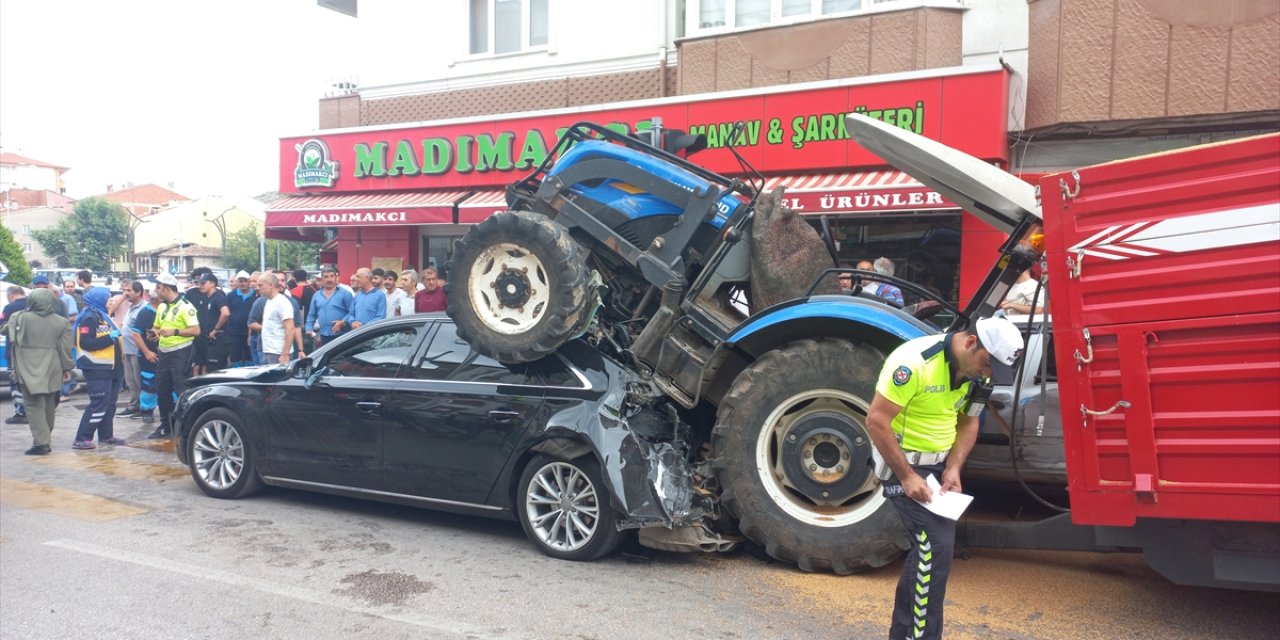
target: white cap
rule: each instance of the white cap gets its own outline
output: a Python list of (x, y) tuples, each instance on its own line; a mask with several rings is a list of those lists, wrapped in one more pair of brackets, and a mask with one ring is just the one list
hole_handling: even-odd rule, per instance
[(1014, 324), (1005, 317), (979, 319), (975, 324), (975, 333), (983, 347), (988, 351), (993, 374), (992, 378), (998, 384), (1011, 384), (1013, 380), (1013, 367), (1017, 361), (1024, 347), (1022, 335)]
[(250, 274), (243, 270), (239, 270), (234, 277), (236, 279), (249, 279), (251, 278)]
[(178, 284), (176, 277), (171, 274), (165, 273), (159, 273), (153, 278), (156, 283), (170, 286), (177, 290)]

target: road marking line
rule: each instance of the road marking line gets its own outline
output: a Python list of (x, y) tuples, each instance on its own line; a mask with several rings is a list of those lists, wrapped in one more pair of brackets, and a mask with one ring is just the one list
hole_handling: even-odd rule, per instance
[(28, 483), (0, 477), (0, 502), (25, 508), (93, 522), (102, 522), (146, 513), (148, 509), (126, 504), (98, 496), (67, 490), (45, 485)]
[(373, 608), (350, 604), (338, 597), (224, 571), (187, 564), (167, 559), (125, 550), (115, 549), (69, 539), (46, 541), (45, 545), (65, 549), (116, 561), (128, 563), (196, 578), (209, 580), (236, 587), (246, 587), (260, 592), (392, 621), (413, 625), (430, 631), (433, 635), (462, 638), (493, 637), (491, 629), (481, 631), (453, 621), (443, 620), (427, 612), (387, 613)]
[(146, 463), (95, 453), (55, 453), (50, 455), (33, 458), (32, 462), (50, 466), (73, 469), (94, 471), (108, 476), (139, 480), (148, 480), (163, 482), (188, 476), (189, 472), (185, 467)]

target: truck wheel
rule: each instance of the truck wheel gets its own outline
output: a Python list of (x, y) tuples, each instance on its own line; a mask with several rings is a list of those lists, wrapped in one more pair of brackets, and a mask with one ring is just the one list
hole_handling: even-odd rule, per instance
[(834, 339), (797, 341), (762, 356), (738, 376), (722, 403), (713, 436), (713, 465), (722, 489), (722, 502), (746, 537), (764, 547), (769, 555), (808, 571), (829, 570), (842, 575), (884, 565), (900, 555), (908, 544), (903, 526), (873, 473), (872, 445), (864, 425), (882, 358), (872, 347)]
[(540, 214), (515, 211), (494, 214), (472, 229), (457, 244), (447, 266), (448, 280), (445, 289), (448, 300), (448, 314), (456, 323), (458, 333), (480, 353), (505, 363), (529, 362), (543, 357), (582, 332), (588, 321), (596, 293), (590, 289), (584, 252), (562, 225)]

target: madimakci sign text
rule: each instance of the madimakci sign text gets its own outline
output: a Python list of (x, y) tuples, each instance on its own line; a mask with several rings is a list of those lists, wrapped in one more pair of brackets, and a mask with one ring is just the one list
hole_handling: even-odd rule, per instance
[[(1007, 73), (1001, 68), (980, 71), (876, 83), (847, 83), (799, 90), (693, 96), (570, 111), (564, 110), (507, 118), (499, 116), (401, 128), (366, 128), (280, 139), (280, 191), (284, 193), (330, 193), (396, 190), (500, 187), (514, 181), (544, 161), (565, 129), (579, 121), (592, 121), (626, 134), (648, 129), (657, 117), (665, 127), (706, 135), (709, 147), (691, 160), (715, 171), (735, 176), (743, 171), (726, 147), (732, 145), (758, 170), (771, 174), (854, 170), (885, 165), (882, 161), (857, 145), (846, 130), (844, 114), (859, 112), (940, 141), (978, 157), (995, 161), (1006, 160)], [(744, 126), (732, 140), (736, 123)]]

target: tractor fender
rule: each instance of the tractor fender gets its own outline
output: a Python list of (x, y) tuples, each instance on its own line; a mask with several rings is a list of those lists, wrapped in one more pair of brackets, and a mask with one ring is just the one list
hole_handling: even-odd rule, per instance
[(912, 339), (938, 332), (938, 329), (899, 310), (877, 302), (844, 295), (821, 295), (777, 304), (751, 317), (732, 332), (721, 349), (714, 378), (707, 381), (704, 397), (716, 404), (737, 375), (754, 360), (767, 352), (798, 340), (831, 337), (869, 345), (885, 356), (900, 344)]
[[(777, 332), (786, 326), (796, 324), (812, 325), (816, 321), (835, 327), (846, 327), (859, 325), (888, 335), (902, 342), (936, 332), (933, 327), (898, 310), (876, 302), (843, 295), (825, 295), (778, 304), (750, 318), (734, 330), (726, 341), (730, 346), (750, 342), (753, 336)], [(828, 336), (839, 337), (841, 332), (823, 330), (807, 337)]]

